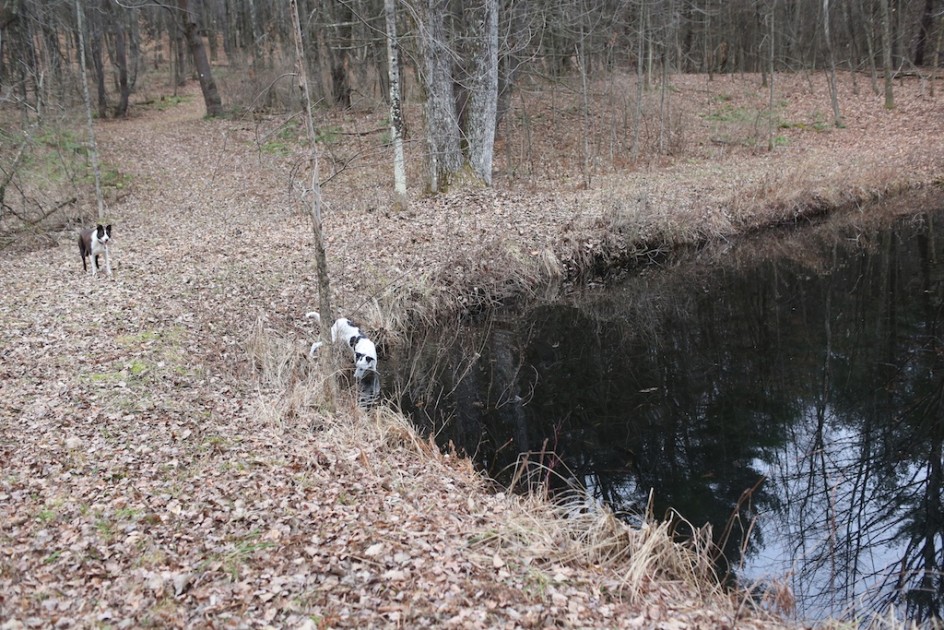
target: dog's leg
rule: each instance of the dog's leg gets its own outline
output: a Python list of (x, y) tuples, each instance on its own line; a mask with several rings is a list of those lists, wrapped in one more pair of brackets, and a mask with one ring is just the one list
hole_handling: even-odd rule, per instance
[(90, 265), (92, 269), (92, 275), (95, 276), (97, 275), (99, 265), (98, 260), (98, 254), (90, 254)]
[(105, 258), (107, 275), (110, 277), (112, 276), (112, 270), (110, 264), (110, 260), (109, 251), (107, 246), (104, 251), (104, 256)]
[[(305, 314), (305, 318), (314, 319), (316, 323), (320, 324), (321, 320), (319, 312), (314, 311), (310, 311)], [(309, 356), (314, 356), (318, 350), (324, 343), (320, 341), (315, 341), (312, 345), (309, 352)]]

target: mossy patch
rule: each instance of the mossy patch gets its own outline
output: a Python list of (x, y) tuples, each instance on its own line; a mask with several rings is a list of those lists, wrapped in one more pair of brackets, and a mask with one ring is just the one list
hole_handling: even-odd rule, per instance
[(164, 111), (182, 104), (191, 102), (194, 98), (189, 95), (173, 95), (163, 95), (156, 99), (144, 104), (159, 111)]

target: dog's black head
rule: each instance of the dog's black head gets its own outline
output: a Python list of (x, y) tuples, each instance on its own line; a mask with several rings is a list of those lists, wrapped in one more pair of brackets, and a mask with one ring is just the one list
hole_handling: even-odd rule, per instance
[(104, 243), (111, 239), (111, 235), (112, 226), (110, 223), (106, 226), (99, 224), (96, 227), (96, 236), (99, 241)]

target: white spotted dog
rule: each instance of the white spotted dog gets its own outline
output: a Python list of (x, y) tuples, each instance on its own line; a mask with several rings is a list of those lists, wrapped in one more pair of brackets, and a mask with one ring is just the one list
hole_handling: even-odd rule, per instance
[(78, 242), (79, 249), (83, 264), (83, 270), (88, 271), (86, 263), (86, 257), (90, 258), (92, 276), (97, 274), (99, 266), (99, 256), (104, 255), (107, 274), (112, 275), (109, 253), (109, 244), (112, 232), (112, 225), (103, 226), (99, 223), (96, 228), (82, 230), (79, 235)]
[[(376, 376), (378, 369), (377, 354), (375, 344), (361, 332), (359, 328), (347, 318), (338, 318), (331, 327), (331, 338), (333, 342), (344, 341), (354, 354), (355, 368), (354, 377), (359, 381), (370, 375)], [(321, 323), (320, 313), (313, 311), (305, 314), (306, 318), (311, 318)], [(312, 344), (309, 354), (314, 355), (323, 343), (319, 341)]]

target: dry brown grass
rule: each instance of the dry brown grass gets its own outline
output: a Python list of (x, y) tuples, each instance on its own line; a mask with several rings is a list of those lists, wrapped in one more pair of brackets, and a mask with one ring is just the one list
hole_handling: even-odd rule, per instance
[(246, 376), (257, 383), (257, 391), (253, 415), (263, 420), (265, 425), (283, 427), (300, 418), (323, 413), (325, 402), (325, 377), (318, 372), (314, 361), (309, 357), (302, 341), (294, 337), (266, 327), (264, 320), (259, 316), (243, 346), (253, 373)]
[(707, 601), (721, 596), (721, 588), (714, 577), (708, 553), (701, 546), (705, 540), (701, 535), (693, 543), (684, 544), (674, 541), (671, 522), (658, 522), (648, 514), (640, 527), (632, 527), (583, 492), (575, 490), (568, 495), (549, 502), (542, 494), (532, 494), (521, 499), (515, 518), (509, 519), (504, 530), (497, 533), (496, 545), (521, 557), (542, 558), (550, 563), (608, 570), (611, 579), (616, 578), (619, 594), (633, 603), (639, 603), (653, 582), (678, 582), (685, 590), (700, 593)]
[[(702, 529), (689, 544), (674, 541), (670, 522), (658, 522), (647, 514), (642, 527), (632, 527), (581, 491), (575, 490), (566, 497), (552, 501), (538, 491), (521, 496), (499, 493), (488, 500), (502, 504), (504, 516), (500, 522), (484, 521), (484, 531), (470, 534), (470, 550), (480, 554), (479, 563), (490, 566), (496, 558), (514, 558), (515, 562), (545, 573), (579, 570), (593, 576), (595, 588), (606, 591), (634, 606), (642, 605), (654, 588), (668, 589), (681, 600), (695, 599), (705, 606), (724, 609), (724, 615), (737, 616), (733, 601), (723, 590), (715, 578), (709, 557), (710, 532)], [(349, 412), (322, 419), (320, 439), (344, 451), (360, 453), (362, 464), (371, 468), (384, 452), (395, 461), (403, 457), (420, 458), (431, 472), (449, 479), (455, 475), (456, 458), (440, 451), (431, 439), (421, 439), (412, 423), (400, 414), (382, 406), (366, 412), (352, 407)], [(474, 477), (469, 460), (458, 460), (465, 475)], [(480, 490), (470, 496), (469, 502), (481, 501)], [(398, 484), (412, 485), (409, 478), (398, 476)], [(483, 490), (487, 483), (478, 477), (477, 485)]]

